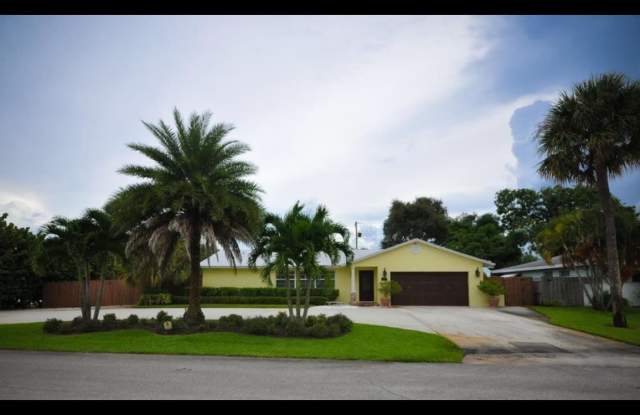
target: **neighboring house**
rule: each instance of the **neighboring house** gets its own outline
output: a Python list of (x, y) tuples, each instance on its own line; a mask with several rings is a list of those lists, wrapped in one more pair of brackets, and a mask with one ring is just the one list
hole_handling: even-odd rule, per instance
[(509, 267), (491, 270), (491, 274), (492, 276), (496, 275), (504, 277), (521, 276), (530, 277), (535, 281), (540, 281), (543, 277), (547, 278), (556, 277), (575, 277), (585, 273), (579, 269), (568, 269), (563, 266), (561, 256), (556, 256), (552, 258), (550, 265), (543, 259), (537, 260)]
[[(478, 283), (484, 278), (483, 268), (495, 266), (492, 262), (471, 256), (418, 239), (414, 239), (385, 249), (356, 250), (352, 264), (348, 267), (343, 259), (337, 266), (332, 267), (327, 257), (318, 258), (319, 263), (331, 269), (331, 274), (314, 282), (315, 288), (327, 287), (339, 289), (338, 301), (342, 303), (361, 304), (379, 303), (378, 287), (381, 281), (388, 279), (398, 281), (403, 288), (401, 293), (392, 297), (392, 304), (397, 305), (450, 305), (480, 307), (488, 305), (488, 297), (477, 288)], [(236, 264), (237, 270), (233, 269), (224, 255), (212, 256), (201, 263), (203, 270), (203, 286), (208, 287), (286, 287), (285, 279), (271, 275), (270, 283), (262, 279), (259, 272), (248, 268), (247, 261), (248, 252), (244, 252), (242, 262)], [(259, 260), (256, 265), (259, 267), (265, 264)]]
[[(563, 266), (561, 256), (556, 256), (551, 259), (551, 263), (547, 263), (544, 259), (534, 261), (509, 267), (491, 270), (491, 276), (500, 276), (506, 278), (517, 276), (530, 277), (535, 281), (539, 281), (544, 278), (545, 279), (564, 277), (574, 278), (577, 277), (585, 277), (585, 272), (584, 267), (576, 267), (576, 269), (570, 269)], [(633, 305), (640, 305), (640, 274), (636, 274), (634, 277), (624, 283), (623, 288), (623, 296)], [(588, 298), (585, 293), (584, 302), (586, 305), (590, 304)], [(605, 282), (604, 289), (608, 291), (609, 287)]]

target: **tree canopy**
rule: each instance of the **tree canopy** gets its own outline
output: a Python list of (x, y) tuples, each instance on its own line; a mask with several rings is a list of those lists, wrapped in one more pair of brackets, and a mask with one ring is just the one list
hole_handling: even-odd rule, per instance
[(514, 265), (532, 258), (524, 257), (521, 248), (523, 235), (515, 232), (506, 235), (496, 215), (488, 213), (483, 215), (471, 214), (464, 214), (449, 221), (448, 238), (444, 246), (458, 251), (494, 262), (498, 268)]
[(19, 227), (7, 220), (9, 214), (3, 213), (0, 217), (0, 309), (20, 308), (25, 307), (32, 303), (37, 303), (40, 299), (41, 281), (33, 271), (31, 266), (32, 256), (37, 244), (36, 236), (32, 234), (28, 227)]
[(383, 231), (384, 235), (381, 245), (385, 248), (416, 238), (441, 244), (446, 240), (448, 233), (447, 211), (441, 200), (428, 197), (418, 197), (412, 202), (403, 202), (399, 200), (394, 200), (391, 205), (388, 215), (383, 225)]

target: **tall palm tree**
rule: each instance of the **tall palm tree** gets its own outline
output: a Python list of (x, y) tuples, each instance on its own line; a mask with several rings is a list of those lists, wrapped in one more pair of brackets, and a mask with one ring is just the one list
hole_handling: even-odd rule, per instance
[(182, 240), (189, 257), (189, 304), (184, 318), (191, 322), (201, 322), (204, 318), (200, 304), (202, 281), (201, 260), (209, 254), (223, 252), (234, 267), (237, 260), (241, 260), (239, 242), (250, 244), (262, 213), (258, 186), (246, 178), (255, 173), (256, 169), (253, 165), (237, 158), (249, 150), (249, 146), (234, 140), (224, 140), (233, 127), (222, 123), (209, 126), (211, 113), (192, 114), (186, 126), (177, 108), (173, 113), (175, 130), (162, 121), (156, 125), (142, 122), (159, 142), (161, 146), (157, 147), (141, 144), (129, 144), (130, 148), (144, 155), (155, 163), (152, 167), (128, 165), (120, 169), (120, 173), (145, 179), (142, 183), (134, 184), (122, 189), (110, 199), (106, 207), (117, 220), (121, 231), (126, 231), (130, 237), (127, 246), (128, 254), (145, 243), (156, 257), (161, 268), (168, 262), (176, 248), (178, 240)]
[[(306, 319), (308, 312), (312, 282), (328, 271), (318, 263), (318, 257), (325, 254), (335, 267), (344, 255), (348, 264), (352, 260), (353, 252), (349, 245), (349, 232), (345, 227), (332, 221), (325, 207), (319, 206), (312, 217), (302, 211), (304, 206), (297, 202), (283, 217), (273, 214), (266, 215), (263, 228), (249, 257), (249, 267), (257, 269), (257, 259), (261, 257), (266, 264), (260, 269), (262, 278), (269, 281), (272, 273), (284, 276), (287, 290), (287, 301), (290, 317)], [(290, 272), (293, 272), (295, 284), (295, 314), (291, 295)], [(304, 304), (302, 304), (301, 274), (305, 275), (306, 286)]]
[(626, 170), (640, 165), (640, 81), (631, 82), (624, 75), (612, 73), (599, 76), (576, 85), (571, 93), (563, 92), (551, 109), (537, 131), (540, 153), (545, 157), (537, 169), (541, 175), (563, 183), (575, 182), (597, 187), (605, 222), (607, 259), (607, 274), (612, 286), (613, 312), (613, 324), (617, 327), (627, 327), (623, 309), (622, 285), (616, 237), (613, 202), (609, 186), (609, 178), (622, 175)]
[(40, 236), (56, 242), (63, 247), (64, 254), (75, 264), (77, 278), (81, 282), (80, 299), (82, 319), (86, 321), (91, 320), (91, 313), (90, 282), (92, 274), (99, 274), (101, 282), (96, 298), (93, 320), (97, 320), (99, 315), (105, 279), (114, 276), (124, 252), (124, 238), (115, 232), (110, 215), (100, 209), (88, 209), (81, 218), (71, 219), (59, 216), (54, 218), (41, 229)]

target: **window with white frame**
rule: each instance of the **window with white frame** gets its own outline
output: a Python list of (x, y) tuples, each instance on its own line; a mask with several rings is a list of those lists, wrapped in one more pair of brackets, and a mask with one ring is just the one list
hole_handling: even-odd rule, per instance
[[(312, 280), (312, 288), (333, 288), (334, 284), (334, 271), (330, 271), (318, 278)], [(276, 278), (276, 287), (281, 288), (286, 288), (286, 279), (284, 275), (278, 274)], [(302, 288), (306, 288), (308, 279), (302, 272), (299, 277), (300, 285)], [(289, 275), (289, 282), (290, 288), (296, 288), (296, 283), (293, 271), (291, 271)]]

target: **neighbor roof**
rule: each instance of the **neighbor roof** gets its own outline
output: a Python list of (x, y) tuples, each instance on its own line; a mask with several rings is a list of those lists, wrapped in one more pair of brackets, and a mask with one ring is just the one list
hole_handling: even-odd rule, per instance
[[(419, 239), (413, 239), (385, 249), (375, 248), (377, 249), (360, 249), (354, 250), (354, 263), (388, 252), (413, 243), (421, 243), (440, 250), (470, 259), (479, 261), (490, 268), (496, 265), (493, 262), (472, 256)], [(232, 267), (225, 254), (221, 253), (217, 257), (214, 255), (202, 261), (200, 265), (204, 268), (228, 268)], [(247, 259), (251, 250), (245, 248), (241, 250), (242, 256), (241, 261), (236, 261), (236, 268), (248, 268)], [(331, 263), (329, 257), (324, 254), (318, 255), (318, 263), (322, 266), (331, 267)], [(257, 259), (256, 264), (257, 268), (266, 265), (261, 257)], [(342, 266), (346, 265), (345, 257), (342, 254), (337, 266)]]
[(560, 269), (564, 268), (562, 261), (562, 257), (559, 255), (552, 258), (550, 265), (543, 259), (533, 261), (509, 267), (502, 268), (500, 269), (492, 270), (492, 274), (503, 273), (510, 273), (526, 271), (542, 270), (553, 269)]

